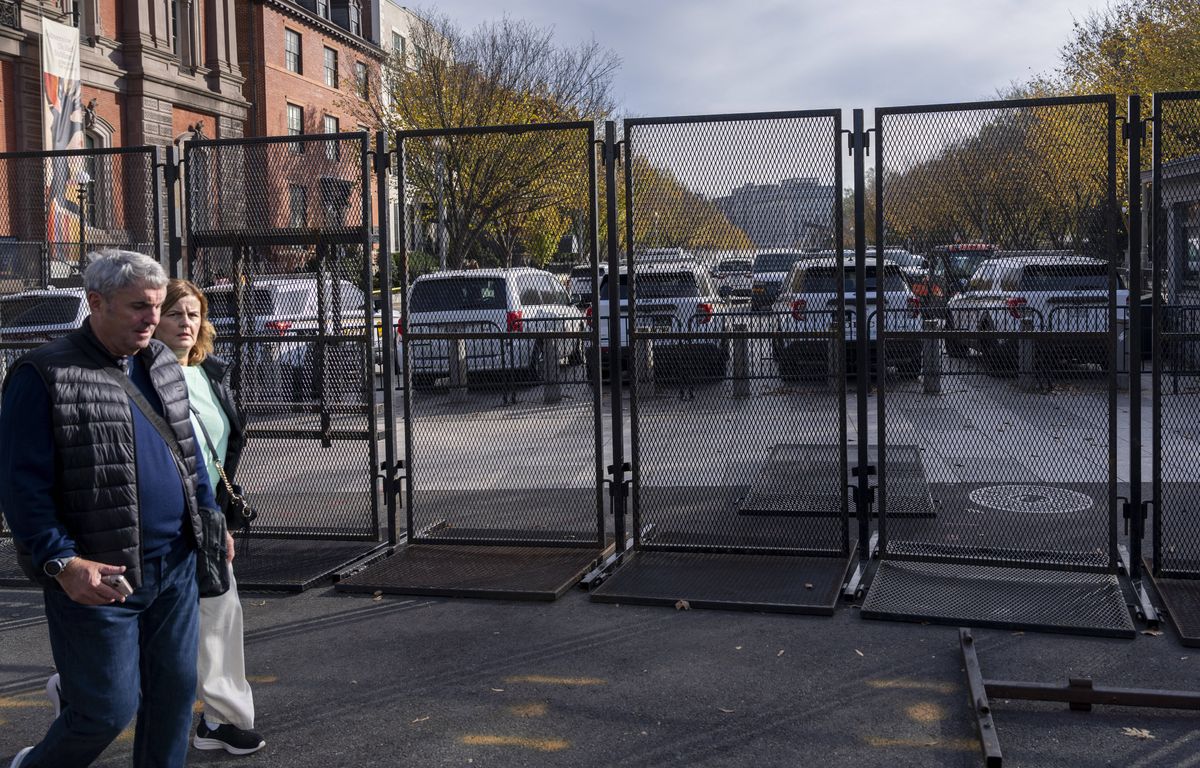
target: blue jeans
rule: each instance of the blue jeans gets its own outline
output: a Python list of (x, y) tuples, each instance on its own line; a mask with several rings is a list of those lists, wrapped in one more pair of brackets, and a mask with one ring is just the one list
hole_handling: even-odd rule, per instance
[(74, 602), (61, 590), (46, 590), (44, 594), (52, 652), (61, 677), (62, 711), (43, 739), (23, 761), (23, 768), (70, 768), (90, 765), (137, 715), (133, 765), (139, 768), (173, 768), (185, 765), (191, 729), (196, 679), (198, 612), (195, 555), (190, 543), (182, 539), (170, 554), (144, 561), (143, 584), (122, 604), (89, 607)]

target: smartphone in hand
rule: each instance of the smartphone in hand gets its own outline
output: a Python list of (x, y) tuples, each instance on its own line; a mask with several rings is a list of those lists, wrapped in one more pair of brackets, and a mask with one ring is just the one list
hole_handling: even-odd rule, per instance
[(102, 577), (102, 582), (118, 591), (123, 597), (127, 597), (133, 594), (133, 589), (123, 574), (114, 574), (112, 575), (106, 575)]

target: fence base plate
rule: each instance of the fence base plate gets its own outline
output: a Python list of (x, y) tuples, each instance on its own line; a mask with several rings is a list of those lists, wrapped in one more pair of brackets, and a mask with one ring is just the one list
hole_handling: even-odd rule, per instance
[(0, 537), (0, 587), (22, 587), (37, 588), (36, 584), (28, 579), (20, 567), (14, 542), (10, 536)]
[(591, 593), (591, 599), (598, 602), (674, 606), (683, 599), (691, 608), (704, 608), (832, 615), (853, 558), (669, 552), (641, 551), (633, 553), (613, 574)]
[(251, 538), (248, 542), (240, 536), (235, 536), (236, 557), (233, 564), (239, 591), (272, 591), (299, 592), (332, 579), (333, 575), (355, 562), (386, 546), (382, 542), (296, 539)]
[(607, 553), (595, 548), (496, 546), (439, 544), (409, 544), (398, 549), (390, 556), (339, 582), (336, 587), (337, 591), (459, 597), (552, 601), (566, 593)]
[(1116, 575), (960, 564), (886, 560), (880, 563), (860, 612), (864, 618), (927, 622), (953, 625), (1133, 638), (1136, 631)]
[[(1152, 577), (1155, 587), (1162, 600), (1168, 614), (1179, 635), (1182, 645), (1190, 647), (1200, 647), (1200, 578), (1195, 579), (1156, 577)], [(1151, 563), (1146, 563), (1146, 572), (1152, 574)]]

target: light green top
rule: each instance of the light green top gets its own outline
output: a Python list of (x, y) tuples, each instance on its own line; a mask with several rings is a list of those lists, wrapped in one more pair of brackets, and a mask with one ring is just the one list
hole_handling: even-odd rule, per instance
[(226, 414), (216, 398), (209, 379), (199, 365), (183, 367), (191, 407), (195, 410), (191, 415), (196, 439), (203, 450), (211, 485), (215, 494), (222, 481), (212, 452), (197, 421), (197, 412), (203, 421), (204, 427), (216, 448), (218, 453), (217, 457), (223, 464), (227, 449), (230, 430), (230, 424)]

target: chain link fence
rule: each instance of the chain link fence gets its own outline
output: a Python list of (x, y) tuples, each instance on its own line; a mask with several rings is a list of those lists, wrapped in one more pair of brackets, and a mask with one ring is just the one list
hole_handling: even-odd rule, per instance
[[(215, 352), (231, 362), (236, 403), (246, 419), (247, 442), (236, 477), (259, 511), (238, 560), (255, 575), (239, 577), (244, 582), (292, 582), (315, 568), (349, 559), (366, 542), (379, 542), (382, 532), (381, 518), (390, 500), (379, 483), (381, 445), (390, 431), (376, 397), (380, 343), (391, 343), (391, 330), (380, 327), (374, 305), (377, 263), (372, 244), (370, 136), (351, 133), (262, 139), (190, 141), (185, 147), (184, 166), (188, 276), (204, 289), (217, 339)], [(273, 541), (324, 541), (320, 551), (290, 558), (258, 543)]]

